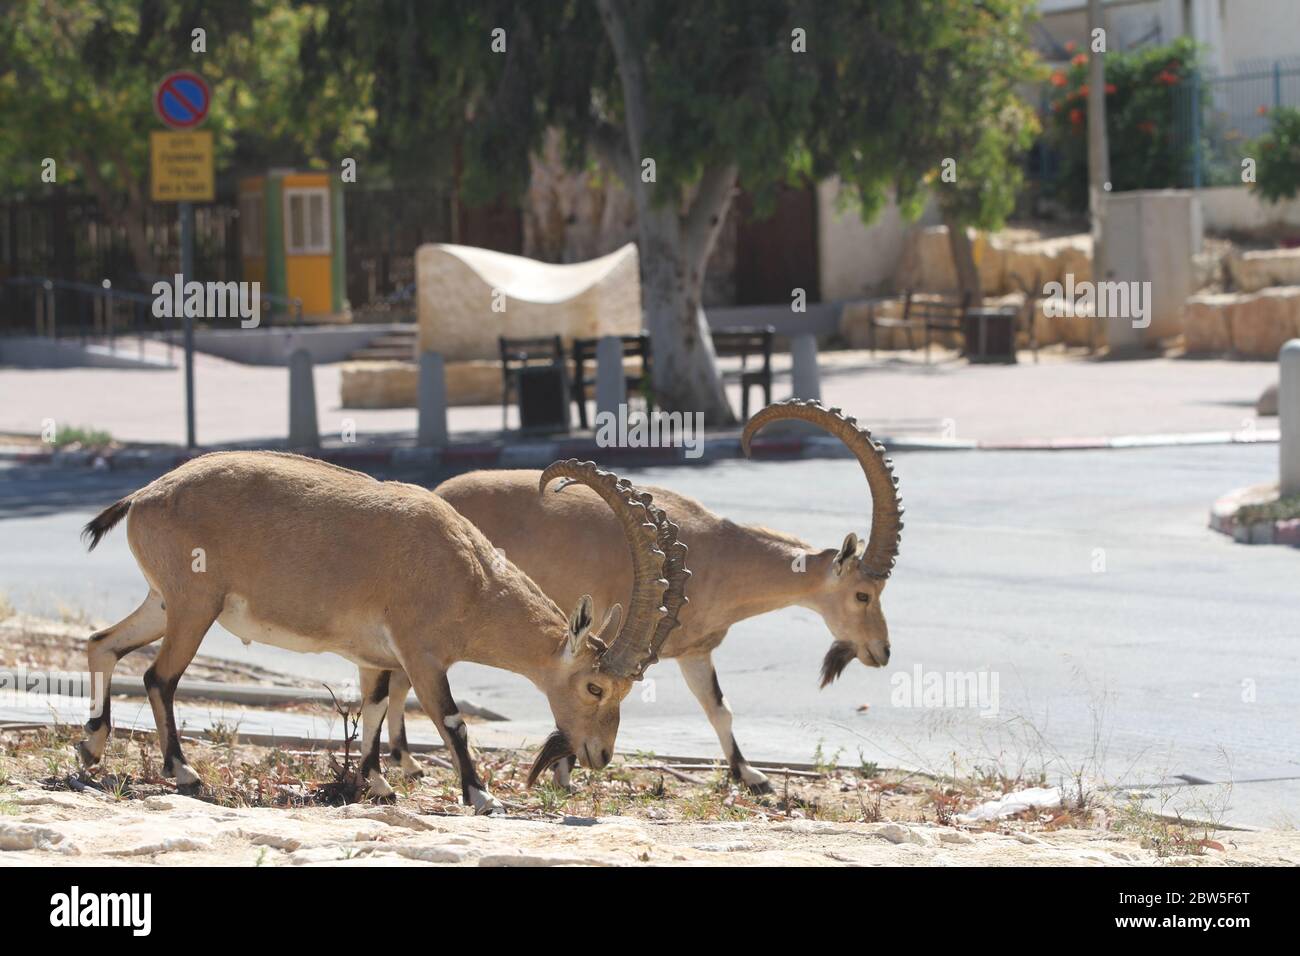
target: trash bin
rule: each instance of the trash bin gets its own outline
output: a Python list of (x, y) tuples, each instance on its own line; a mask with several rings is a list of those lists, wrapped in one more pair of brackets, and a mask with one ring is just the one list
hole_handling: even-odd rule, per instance
[(558, 365), (520, 368), (517, 372), (518, 404), (521, 430), (542, 432), (553, 431), (566, 431), (570, 429), (569, 393), (564, 369)]
[(1015, 309), (993, 308), (989, 309), (971, 309), (966, 312), (963, 321), (963, 328), (966, 358), (973, 363), (1001, 362), (1014, 364), (1017, 360), (1015, 347), (1016, 313)]

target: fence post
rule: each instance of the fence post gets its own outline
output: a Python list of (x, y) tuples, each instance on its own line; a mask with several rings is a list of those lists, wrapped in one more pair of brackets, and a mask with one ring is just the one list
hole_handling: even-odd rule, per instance
[(624, 358), (622, 341), (619, 336), (602, 336), (597, 344), (596, 357), (597, 361), (596, 380), (596, 414), (598, 418), (606, 412), (617, 418), (620, 405), (625, 405), (627, 401), (626, 380), (623, 363)]
[(418, 424), (417, 429), (417, 446), (445, 446), (448, 442), (447, 406), (444, 357), (438, 352), (424, 352), (420, 354), (417, 389)]
[(304, 348), (298, 348), (289, 357), (289, 445), (293, 448), (314, 448), (320, 445), (313, 373), (313, 362), (310, 352)]
[(800, 334), (791, 337), (792, 373), (793, 397), (805, 399), (821, 400), (816, 336), (811, 334)]
[(1280, 108), (1282, 105), (1282, 95), (1281, 70), (1280, 61), (1275, 61), (1273, 67), (1274, 101), (1275, 108)]
[(1279, 372), (1278, 409), (1280, 436), (1279, 463), (1279, 492), (1282, 497), (1300, 494), (1300, 339), (1291, 339), (1282, 346), (1279, 355)]
[(1201, 76), (1199, 70), (1193, 70), (1190, 75), (1191, 83), (1191, 112), (1190, 123), (1193, 146), (1193, 188), (1198, 189), (1202, 188), (1202, 164), (1201, 121)]

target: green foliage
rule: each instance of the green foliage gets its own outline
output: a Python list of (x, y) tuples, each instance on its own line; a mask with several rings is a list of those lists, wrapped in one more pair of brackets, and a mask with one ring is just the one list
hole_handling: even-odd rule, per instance
[[(635, 168), (645, 156), (656, 159), (656, 201), (673, 204), (715, 164), (735, 162), (741, 184), (754, 196), (760, 213), (770, 207), (780, 184), (838, 174), (850, 186), (868, 219), (895, 189), (907, 200), (920, 197), (944, 157), (958, 158), (957, 205), (969, 220), (993, 226), (1009, 210), (1020, 179), (1016, 151), (1026, 149), (1036, 131), (1034, 116), (1016, 95), (1016, 85), (1037, 76), (1025, 23), (1034, 5), (1028, 0), (859, 0), (855, 2), (801, 3), (788, 0), (661, 0), (626, 5), (646, 67), (648, 123)], [(339, 54), (374, 64), (375, 144), (399, 162), (449, 165), (450, 143), (462, 141), (462, 184), (471, 202), (523, 191), (529, 178), (528, 151), (537, 148), (548, 125), (564, 130), (570, 163), (581, 167), (604, 134), (623, 135), (627, 119), (622, 80), (596, 5), (588, 0), (483, 0), (347, 0), (335, 6), (319, 38)], [(498, 26), (506, 31), (506, 53), (492, 53), (490, 32)], [(804, 31), (807, 53), (792, 50), (795, 29)]]
[[(156, 83), (170, 70), (192, 69), (204, 76), (213, 89), (212, 107), (204, 128), (213, 131), (218, 171), (257, 171), (269, 165), (317, 165), (356, 155), (365, 145), (369, 116), (366, 78), (346, 70), (316, 71), (314, 84), (301, 83), (300, 62), (311, 66), (320, 51), (301, 42), (325, 17), (326, 4), (241, 0), (209, 5), (198, 0), (99, 0), (95, 3), (66, 4), (14, 0), (0, 23), (0, 191), (32, 195), (54, 188), (41, 182), (42, 162), (48, 157), (56, 162), (57, 186), (92, 192), (110, 218), (129, 228), (140, 221), (148, 195), (148, 133), (163, 128), (154, 114), (152, 96)], [(206, 33), (206, 52), (192, 51), (192, 32), (201, 27)], [(142, 226), (133, 244), (138, 260), (144, 250)]]
[(1277, 107), (1269, 113), (1271, 125), (1269, 132), (1250, 144), (1246, 153), (1256, 159), (1256, 181), (1253, 187), (1262, 197), (1273, 204), (1294, 198), (1300, 193), (1300, 109), (1289, 107)]
[[(1187, 117), (1178, 117), (1177, 101), (1191, 102), (1190, 84), (1202, 82), (1196, 74), (1197, 46), (1190, 38), (1180, 38), (1171, 44), (1105, 53), (1107, 127), (1110, 155), (1110, 179), (1115, 191), (1177, 187), (1191, 159), (1191, 143), (1180, 134), (1180, 125), (1187, 126)], [(1087, 106), (1089, 53), (1077, 53), (1067, 69), (1053, 73), (1050, 79), (1052, 93), (1047, 124), (1047, 137), (1060, 153), (1061, 161), (1055, 194), (1069, 209), (1086, 210), (1088, 203)], [(1176, 100), (1174, 89), (1180, 88), (1183, 94)]]

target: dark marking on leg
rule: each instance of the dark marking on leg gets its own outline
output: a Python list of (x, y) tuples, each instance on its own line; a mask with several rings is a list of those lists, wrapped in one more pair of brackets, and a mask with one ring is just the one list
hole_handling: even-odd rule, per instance
[(185, 760), (181, 748), (174, 713), (174, 694), (179, 681), (179, 676), (165, 681), (158, 676), (155, 664), (144, 673), (143, 682), (147, 693), (152, 694), (156, 692), (163, 706), (165, 717), (164, 731), (166, 740), (163, 750), (164, 762), (164, 775), (175, 776), (178, 765), (185, 765)]
[(711, 671), (713, 689), (717, 706), (722, 707), (725, 703), (725, 699), (718, 680), (716, 669)]
[(739, 768), (746, 761), (733, 735), (731, 742), (730, 757), (729, 756), (731, 776), (733, 780), (742, 780), (742, 776)]
[(405, 728), (404, 726), (396, 740), (390, 741), (391, 750), (390, 755), (391, 759), (395, 761), (400, 761), (403, 754), (408, 748)]
[(377, 678), (369, 699), (369, 703), (378, 704), (389, 696), (389, 684), (391, 676), (391, 671), (382, 671)]
[(486, 789), (480, 779), (469, 752), (467, 727), (454, 709), (449, 716), (456, 716), (459, 720), (458, 725), (449, 728), (461, 777), (463, 802), (468, 806), (472, 805), (471, 788), (481, 791)]

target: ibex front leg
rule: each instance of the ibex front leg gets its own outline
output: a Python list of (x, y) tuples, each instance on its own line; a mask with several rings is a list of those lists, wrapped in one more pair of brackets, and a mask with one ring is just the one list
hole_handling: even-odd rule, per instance
[(486, 789), (479, 778), (470, 752), (467, 729), (463, 717), (459, 714), (444, 670), (434, 665), (417, 662), (405, 662), (407, 666), (406, 671), (423, 709), (434, 721), (448, 749), (452, 753), (461, 780), (463, 801), (468, 806), (472, 806), (477, 814), (504, 813), (504, 807)]
[(732, 733), (732, 712), (721, 690), (710, 655), (706, 653), (702, 655), (679, 657), (677, 661), (688, 685), (705, 711), (718, 737), (728, 761), (732, 778), (745, 784), (750, 791), (756, 794), (770, 794), (773, 789), (766, 775), (752, 767), (745, 759)]

